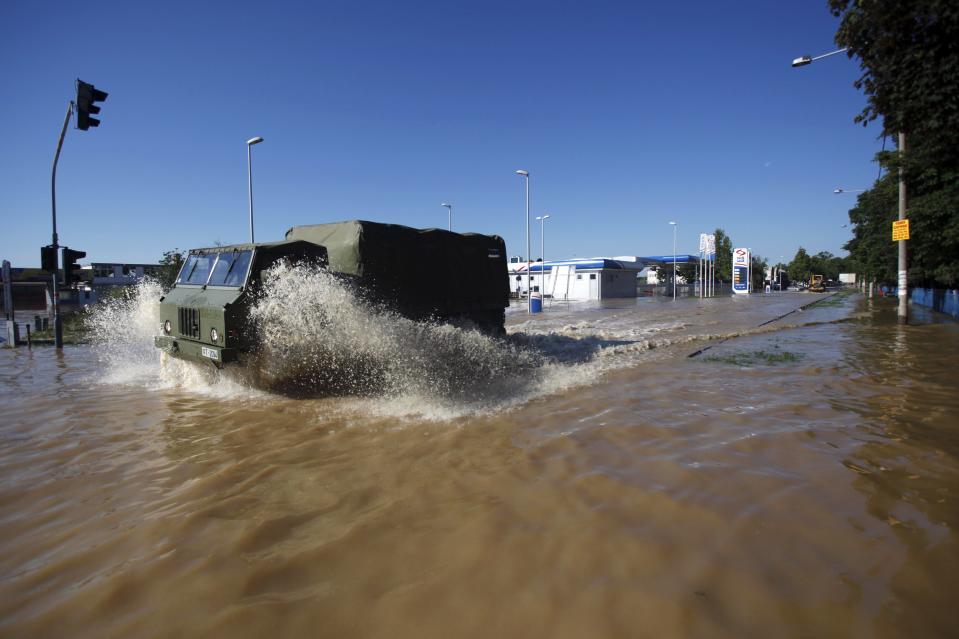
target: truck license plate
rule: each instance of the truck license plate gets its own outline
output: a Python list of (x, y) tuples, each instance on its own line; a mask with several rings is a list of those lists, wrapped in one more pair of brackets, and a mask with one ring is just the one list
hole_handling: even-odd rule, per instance
[(214, 360), (218, 360), (218, 352), (214, 349), (206, 347), (201, 347), (201, 355)]

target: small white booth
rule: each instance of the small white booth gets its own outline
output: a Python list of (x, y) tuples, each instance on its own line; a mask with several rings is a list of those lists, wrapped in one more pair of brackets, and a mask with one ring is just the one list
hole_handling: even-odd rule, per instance
[[(530, 265), (530, 285), (533, 291), (543, 293), (545, 297), (557, 300), (580, 301), (637, 297), (637, 275), (643, 266), (641, 262), (624, 259), (596, 258), (547, 262), (535, 262)], [(521, 297), (527, 296), (526, 267), (524, 263), (509, 263), (510, 291)]]

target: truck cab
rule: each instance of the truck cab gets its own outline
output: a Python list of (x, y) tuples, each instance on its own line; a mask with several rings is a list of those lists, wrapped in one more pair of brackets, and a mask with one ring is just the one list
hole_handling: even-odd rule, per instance
[(310, 261), (324, 266), (328, 263), (326, 248), (307, 241), (297, 240), (272, 243), (246, 244), (194, 249), (189, 252), (172, 288), (160, 300), (160, 334), (154, 337), (155, 346), (171, 356), (210, 364), (218, 368), (237, 359), (240, 353), (250, 349), (253, 337), (248, 320), (248, 312), (261, 283), (261, 274), (281, 260), (296, 262)]

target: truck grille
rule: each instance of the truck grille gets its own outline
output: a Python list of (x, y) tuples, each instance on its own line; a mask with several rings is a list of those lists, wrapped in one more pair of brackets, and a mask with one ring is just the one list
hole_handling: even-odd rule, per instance
[(200, 323), (199, 310), (195, 308), (182, 308), (178, 308), (179, 330), (180, 335), (196, 339), (200, 339)]

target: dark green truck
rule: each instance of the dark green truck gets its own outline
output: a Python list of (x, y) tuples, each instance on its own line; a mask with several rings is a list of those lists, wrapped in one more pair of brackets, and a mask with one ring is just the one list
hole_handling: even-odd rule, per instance
[(413, 320), (448, 322), (468, 320), (488, 334), (504, 335), (505, 309), (508, 305), (508, 281), (504, 242), (499, 236), (454, 233), (438, 229), (423, 229), (357, 220), (345, 222), (292, 227), (282, 242), (238, 245), (190, 250), (173, 288), (160, 299), (160, 335), (155, 336), (155, 345), (174, 357), (221, 366), (256, 348), (256, 332), (247, 317), (261, 287), (262, 273), (281, 260), (318, 263), (362, 293), (363, 297)]

